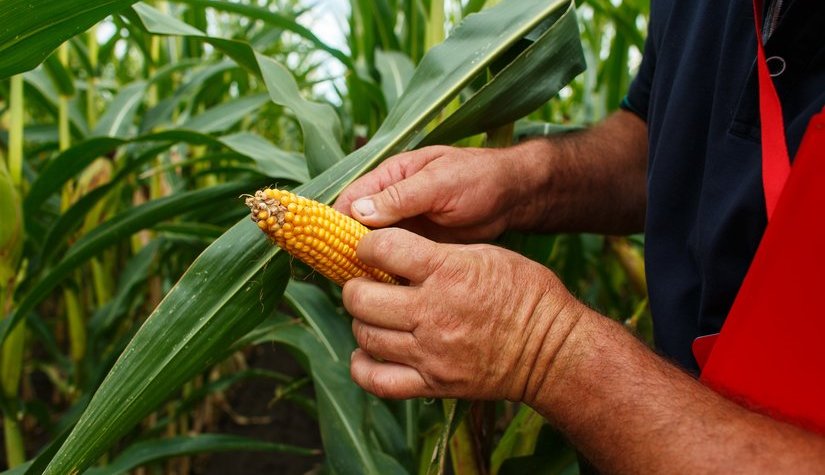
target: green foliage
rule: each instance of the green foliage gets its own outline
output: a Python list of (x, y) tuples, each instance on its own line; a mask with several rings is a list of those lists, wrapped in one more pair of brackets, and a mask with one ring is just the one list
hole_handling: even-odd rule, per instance
[[(563, 0), (451, 1), (353, 1), (348, 33), (341, 45), (330, 43), (305, 23), (302, 15), (316, 7), (297, 0), (230, 2), (209, 0), (62, 2), (8, 0), (0, 9), (0, 79), (0, 93), (11, 92), (16, 81), (26, 106), (0, 102), (0, 145), (8, 157), (0, 161), (0, 171), (19, 169), (21, 177), (2, 189), (2, 238), (14, 244), (15, 257), (2, 261), (13, 287), (2, 293), (0, 340), (5, 341), (3, 368), (15, 384), (0, 402), (6, 420), (28, 439), (34, 430), (48, 433), (50, 442), (12, 473), (120, 473), (142, 466), (182, 465), (191, 454), (243, 449), (316, 455), (321, 447), (295, 447), (208, 433), (186, 435), (198, 409), (251, 378), (269, 378), (287, 387), (275, 403), (292, 399), (319, 423), (326, 467), (333, 473), (442, 473), (452, 447), (472, 450), (470, 421), (477, 408), (464, 402), (382, 401), (360, 390), (349, 378), (349, 355), (355, 346), (337, 291), (293, 263), (263, 238), (247, 218), (238, 196), (274, 182), (329, 203), (347, 184), (394, 153), (430, 144), (451, 143), (519, 121), (515, 130), (535, 133), (592, 122), (614, 108), (632, 75), (627, 61), (642, 44), (643, 2), (586, 0), (576, 10)], [(540, 236), (508, 234), (500, 242), (556, 269), (575, 292), (608, 313), (644, 327), (645, 301), (628, 276), (626, 248), (596, 236)], [(500, 402), (497, 407), (501, 423), (512, 421), (496, 450), (476, 462), (504, 473), (541, 461), (555, 473), (574, 467), (568, 447), (544, 432), (542, 421)], [(253, 368), (236, 370), (228, 362), (244, 357), (254, 346), (274, 344), (290, 350), (306, 374), (298, 379)], [(19, 373), (28, 388), (35, 378), (47, 377), (49, 397), (15, 390)], [(26, 145), (21, 166), (13, 155), (13, 142)], [(342, 77), (329, 77), (329, 60), (343, 70)], [(68, 60), (54, 51), (68, 40)], [(315, 397), (299, 392), (310, 381)], [(11, 227), (10, 213), (21, 217), (20, 225)], [(68, 314), (81, 325), (67, 329)]]

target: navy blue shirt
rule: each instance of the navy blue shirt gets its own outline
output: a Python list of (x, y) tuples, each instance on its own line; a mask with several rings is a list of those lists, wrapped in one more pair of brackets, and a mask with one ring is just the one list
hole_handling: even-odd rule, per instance
[[(698, 369), (690, 348), (694, 338), (719, 331), (759, 244), (767, 221), (761, 182), (761, 155), (758, 106), (758, 84), (755, 67), (756, 47), (751, 0), (652, 0), (648, 38), (640, 71), (631, 86), (623, 106), (647, 121), (649, 136), (648, 199), (646, 222), (645, 254), (656, 344), (659, 351), (690, 371)], [(825, 105), (825, 2), (818, 0), (784, 0), (777, 26), (766, 43), (767, 56), (781, 56), (786, 68), (774, 79), (783, 107), (790, 154), (795, 154), (809, 119)], [(771, 66), (779, 73), (781, 61), (772, 59)]]

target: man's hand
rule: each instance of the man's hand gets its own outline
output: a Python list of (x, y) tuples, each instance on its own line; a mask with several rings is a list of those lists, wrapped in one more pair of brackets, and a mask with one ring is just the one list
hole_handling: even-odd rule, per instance
[(366, 225), (373, 227), (400, 226), (440, 241), (477, 241), (493, 239), (509, 227), (516, 212), (524, 214), (523, 208), (531, 201), (523, 186), (527, 181), (522, 177), (530, 172), (523, 168), (522, 161), (512, 149), (477, 149), (434, 146), (398, 155), (385, 161), (374, 170), (352, 183), (341, 195), (333, 206), (341, 212), (351, 215)]
[(353, 355), (351, 371), (354, 380), (370, 392), (386, 398), (439, 397), (522, 400), (527, 396), (533, 397), (540, 384), (549, 360), (570, 331), (583, 308), (548, 269), (513, 252), (487, 245), (456, 245), (436, 243), (401, 229), (371, 231), (359, 244), (356, 255), (365, 263), (409, 279), (410, 286), (391, 286), (363, 278), (349, 281), (343, 289), (344, 304), (353, 317), (353, 331), (360, 348)]
[(641, 231), (644, 220), (646, 200), (647, 131), (645, 123), (632, 113), (620, 110), (600, 124), (588, 130), (550, 138), (539, 138), (501, 149), (478, 149), (437, 146), (400, 154), (387, 160), (346, 188), (333, 207), (371, 227), (399, 226), (442, 242), (475, 242), (493, 239), (506, 229), (552, 232), (594, 232), (606, 234), (623, 234)]

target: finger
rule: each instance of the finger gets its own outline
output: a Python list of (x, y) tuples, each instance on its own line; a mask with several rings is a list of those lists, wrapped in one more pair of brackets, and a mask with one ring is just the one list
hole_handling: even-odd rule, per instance
[(386, 228), (372, 231), (366, 234), (360, 241), (356, 250), (357, 257), (365, 264), (378, 268), (395, 275), (409, 279), (411, 284), (421, 283), (438, 268), (446, 256), (440, 245), (423, 237), (399, 228)]
[(343, 303), (350, 315), (371, 325), (391, 330), (410, 332), (416, 328), (417, 324), (415, 317), (416, 296), (413, 288), (403, 286), (389, 285), (364, 278), (357, 278), (349, 281), (344, 285), (342, 293)]
[(351, 327), (359, 347), (373, 357), (401, 364), (415, 364), (420, 356), (418, 344), (413, 334), (408, 332), (389, 330), (367, 324), (355, 318)]
[(353, 352), (350, 371), (352, 379), (360, 386), (369, 392), (381, 398), (392, 399), (408, 399), (416, 397), (431, 397), (432, 391), (418, 371), (412, 367), (395, 363), (384, 363), (376, 361), (365, 352), (358, 349)]
[(442, 194), (444, 189), (431, 173), (423, 171), (382, 188), (380, 192), (358, 199), (351, 204), (351, 215), (365, 225), (373, 227), (385, 227), (404, 219), (437, 211), (443, 198)]
[(378, 167), (351, 183), (339, 196), (333, 205), (333, 208), (344, 214), (351, 216), (351, 210), (353, 201), (363, 197), (372, 195), (381, 191), (381, 184), (390, 180), (390, 171), (385, 167)]
[(444, 154), (445, 147), (427, 147), (422, 149), (398, 154), (386, 160), (373, 170), (354, 181), (341, 193), (333, 205), (336, 210), (350, 216), (352, 203), (359, 199), (379, 193), (386, 187), (403, 180), (415, 174), (429, 162)]

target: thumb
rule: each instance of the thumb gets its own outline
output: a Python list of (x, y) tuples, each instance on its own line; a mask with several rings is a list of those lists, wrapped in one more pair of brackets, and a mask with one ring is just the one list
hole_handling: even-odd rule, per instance
[(401, 220), (430, 212), (434, 210), (436, 195), (432, 181), (424, 179), (420, 173), (409, 178), (388, 186), (380, 192), (354, 201), (351, 207), (352, 216), (367, 226), (376, 227), (383, 227), (391, 225)]

